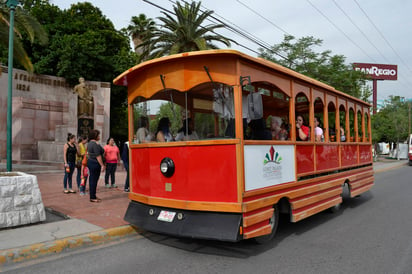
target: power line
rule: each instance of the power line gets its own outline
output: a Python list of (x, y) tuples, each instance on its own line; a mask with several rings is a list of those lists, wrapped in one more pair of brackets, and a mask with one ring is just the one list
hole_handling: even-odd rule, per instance
[[(212, 15), (209, 16), (218, 22), (223, 25), (229, 30), (239, 35), (256, 44), (262, 48), (270, 52), (291, 63), (296, 64), (293, 60), (291, 60), (277, 52), (272, 49), (270, 44), (264, 41), (250, 33), (244, 30), (223, 17), (219, 15), (213, 11), (217, 16), (221, 17), (221, 18), (229, 23), (230, 24), (226, 23)], [(206, 10), (211, 10), (204, 6), (203, 6)], [(258, 52), (254, 51), (256, 54), (260, 54)], [(239, 44), (235, 41), (235, 42), (238, 46)], [(187, 2), (183, 0), (186, 4)], [(239, 45), (241, 46), (243, 47), (243, 45)]]
[(334, 3), (341, 11), (347, 18), (359, 31), (363, 36), (376, 50), (387, 63), (389, 63), (385, 56), (382, 53), (376, 46), (374, 43), (372, 43), (368, 37), (359, 27), (351, 18), (338, 4), (336, 1), (337, 0), (333, 0)]
[(358, 48), (367, 56), (373, 61), (376, 62), (372, 57), (355, 42), (341, 29), (330, 19), (319, 9), (309, 0), (305, 0), (316, 10), (332, 25), (340, 32), (354, 45)]
[(239, 0), (235, 0), (239, 3), (257, 15), (266, 21), (270, 24), (278, 29), (284, 33), (290, 35), (287, 31), (284, 30), (280, 27), (275, 24), (271, 21), (265, 17), (263, 16), (259, 13), (251, 8), (250, 7)]
[[(217, 22), (221, 24), (229, 31), (248, 40), (262, 48), (269, 51), (283, 59), (291, 62), (289, 59), (274, 51), (270, 45), (256, 36), (250, 33), (228, 20), (213, 11), (216, 16), (209, 16), (208, 20), (213, 23)], [(342, 30), (330, 19), (309, 0), (306, 1), (315, 9), (332, 25), (345, 36), (348, 40), (362, 51), (368, 57), (375, 62), (373, 58), (370, 56)], [(381, 36), (411, 73), (409, 68), (386, 39), (359, 4), (354, 0), (355, 2)], [(262, 18), (276, 28), (286, 34), (290, 34), (242, 2), (238, 0), (235, 0), (240, 4), (261, 18)], [(342, 12), (371, 44), (372, 44), (381, 56), (386, 60), (385, 56), (381, 53), (367, 37), (365, 33), (358, 27), (344, 10), (333, 0), (335, 4)], [(231, 42), (235, 43), (236, 45), (256, 54), (259, 55), (259, 52), (235, 40), (231, 39)], [(158, 8), (167, 13), (175, 15), (174, 12), (162, 7), (147, 0), (142, 0), (145, 2)], [(170, 3), (176, 4), (176, 1), (169, 0)], [(205, 10), (210, 10), (203, 6), (202, 6)], [(188, 3), (184, 0), (181, 0), (186, 3)], [(219, 33), (213, 32), (217, 35)], [(409, 83), (408, 79), (405, 80)], [(401, 83), (401, 84), (405, 85), (407, 84)]]
[[(390, 63), (386, 57), (383, 54), (375, 45), (376, 44), (372, 43), (368, 37), (358, 26), (350, 17), (338, 4), (336, 1), (337, 0), (333, 0), (334, 3), (348, 19), (359, 31), (370, 44), (374, 47), (384, 60), (388, 63)], [(403, 79), (410, 85), (411, 85), (411, 83), (408, 78), (405, 77), (399, 73), (397, 74)], [(400, 82), (400, 84), (407, 88), (407, 87), (406, 83)]]
[[(240, 28), (223, 17), (219, 15), (222, 19), (217, 18), (213, 15), (209, 15), (207, 19), (213, 23), (217, 23), (221, 24), (228, 30), (256, 44), (260, 47), (268, 51), (293, 64), (298, 65), (294, 61), (273, 50), (269, 44), (246, 31)], [(283, 32), (288, 33), (265, 18), (249, 7), (243, 3), (237, 0), (241, 4), (247, 8), (252, 11), (260, 17), (264, 19), (279, 29)], [(143, 0), (143, 1), (152, 5), (162, 10), (171, 14), (176, 15), (176, 14), (169, 10), (151, 2), (147, 0)], [(257, 54), (258, 56), (259, 52), (258, 52), (232, 39), (230, 40), (239, 46)], [(176, 4), (177, 1), (169, 0), (172, 4)], [(191, 4), (186, 1), (182, 0), (185, 4)], [(206, 6), (202, 6), (204, 9), (209, 10)], [(214, 30), (213, 33), (218, 34)], [(318, 10), (320, 13), (322, 12)], [(203, 28), (203, 26), (199, 26)]]
[[(239, 28), (235, 25), (235, 27), (227, 23), (226, 23), (210, 14), (208, 20), (214, 23), (219, 23), (223, 25), (226, 29), (250, 41), (267, 50), (272, 52), (282, 58), (288, 60), (287, 58), (276, 52), (275, 52), (270, 48), (271, 46), (267, 43), (246, 31)], [(152, 1), (144, 0), (143, 1), (156, 7), (160, 9), (165, 12), (175, 15), (175, 13), (165, 8), (151, 2)], [(230, 40), (235, 43), (235, 44), (256, 54), (259, 55), (259, 52), (248, 47), (232, 39)], [(176, 4), (176, 1), (169, 0), (172, 4)], [(224, 21), (231, 22), (221, 16), (220, 16)], [(187, 1), (183, 0), (184, 3), (189, 4)], [(213, 31), (213, 33), (222, 35), (214, 31)], [(209, 10), (205, 6), (204, 9)], [(199, 26), (203, 28), (203, 26)], [(209, 19), (212, 18), (213, 20)]]
[(404, 61), (399, 55), (393, 47), (389, 42), (384, 36), (382, 33), (377, 27), (371, 19), (356, 0), (354, 0), (354, 1), (362, 12), (366, 17), (368, 20), (379, 34), (381, 37), (392, 50), (395, 54), (400, 60), (403, 64), (409, 71), (412, 75), (412, 72), (408, 65)]
[[(163, 11), (163, 12), (171, 14), (176, 16), (177, 15), (173, 12), (163, 7), (152, 2), (147, 0), (142, 0), (145, 2)], [(238, 43), (235, 41), (234, 41), (237, 45), (246, 49), (257, 54), (259, 53), (254, 50), (250, 48)], [(176, 2), (169, 0), (170, 3), (176, 4)], [(214, 31), (212, 31), (213, 33), (217, 34), (219, 34)], [(205, 27), (201, 26), (199, 26), (203, 28)], [(183, 2), (185, 2), (184, 0)]]
[[(239, 30), (243, 33), (248, 35), (246, 36), (253, 38), (250, 40), (254, 40), (251, 42), (257, 41), (261, 44), (266, 45), (264, 46), (270, 48), (271, 46), (270, 44), (264, 41), (256, 36), (245, 30), (239, 26), (227, 19), (222, 16), (221, 16), (214, 11), (213, 12), (216, 16), (220, 18), (220, 20), (216, 20), (222, 23), (221, 20), (226, 21), (225, 26), (230, 26), (228, 27), (233, 28), (233, 26), (238, 30)], [(205, 9), (210, 10), (206, 7), (205, 7), (202, 5)], [(213, 15), (212, 17), (214, 17)]]
[[(215, 24), (219, 23), (223, 25), (226, 29), (237, 35), (239, 35), (248, 40), (262, 47), (269, 49), (270, 45), (269, 44), (243, 29), (226, 19), (222, 16), (218, 15), (214, 10), (213, 12), (216, 16), (221, 18), (222, 19), (217, 18), (213, 15), (209, 15), (207, 19), (209, 21)], [(236, 45), (240, 46), (249, 50), (254, 53), (258, 54), (260, 53), (247, 47), (234, 40), (232, 40)], [(202, 5), (202, 7), (207, 11), (211, 11), (208, 8)], [(182, 0), (184, 3), (189, 4), (186, 0)], [(169, 0), (169, 2), (171, 2), (175, 4), (176, 2)], [(200, 10), (204, 13), (205, 11)], [(225, 21), (229, 23), (222, 22)]]

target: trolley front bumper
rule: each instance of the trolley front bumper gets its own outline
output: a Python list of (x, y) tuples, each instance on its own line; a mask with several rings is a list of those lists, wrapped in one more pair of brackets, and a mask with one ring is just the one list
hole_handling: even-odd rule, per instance
[(182, 237), (186, 237), (202, 239), (209, 239), (235, 242), (240, 240), (239, 228), (242, 221), (242, 215), (238, 213), (229, 213), (185, 210), (153, 206), (131, 201), (126, 212), (124, 219), (131, 224), (148, 231)]

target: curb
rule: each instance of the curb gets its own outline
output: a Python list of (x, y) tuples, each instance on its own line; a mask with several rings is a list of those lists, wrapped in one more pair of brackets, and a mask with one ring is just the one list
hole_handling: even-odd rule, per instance
[(60, 217), (65, 220), (71, 219), (70, 218), (70, 216), (67, 216), (67, 215), (57, 211), (49, 207), (44, 207), (45, 211), (49, 212), (49, 213)]
[(41, 243), (5, 250), (0, 250), (0, 267), (35, 259), (48, 255), (61, 253), (61, 252), (83, 247), (97, 245), (127, 237), (133, 235), (138, 235), (138, 229), (130, 225), (117, 227), (89, 233)]
[(389, 171), (389, 170), (399, 168), (403, 166), (407, 166), (408, 165), (407, 161), (406, 163), (398, 163), (394, 164), (391, 166), (383, 168), (381, 168), (374, 170), (374, 173), (379, 173)]

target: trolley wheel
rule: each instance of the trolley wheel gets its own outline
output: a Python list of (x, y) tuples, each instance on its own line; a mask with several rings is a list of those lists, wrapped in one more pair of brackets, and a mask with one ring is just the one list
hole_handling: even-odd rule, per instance
[(272, 240), (276, 233), (277, 228), (279, 223), (279, 210), (277, 205), (275, 205), (273, 214), (269, 220), (269, 224), (270, 223), (272, 229), (270, 234), (265, 235), (254, 238), (255, 242), (259, 244), (264, 244)]
[(348, 183), (344, 183), (342, 186), (342, 191), (341, 195), (342, 199), (342, 202), (329, 208), (329, 210), (331, 213), (335, 213), (339, 211), (341, 208), (343, 201), (344, 200), (350, 198), (350, 191)]
[(335, 205), (330, 208), (329, 209), (331, 213), (335, 213), (339, 211), (341, 208), (341, 203), (340, 203), (336, 205)]

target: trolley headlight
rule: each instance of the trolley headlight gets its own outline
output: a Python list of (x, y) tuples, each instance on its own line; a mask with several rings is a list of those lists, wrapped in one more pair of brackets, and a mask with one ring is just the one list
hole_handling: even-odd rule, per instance
[(170, 177), (174, 174), (175, 168), (175, 166), (173, 160), (167, 157), (163, 159), (162, 160), (160, 164), (160, 170), (162, 174), (166, 177)]

